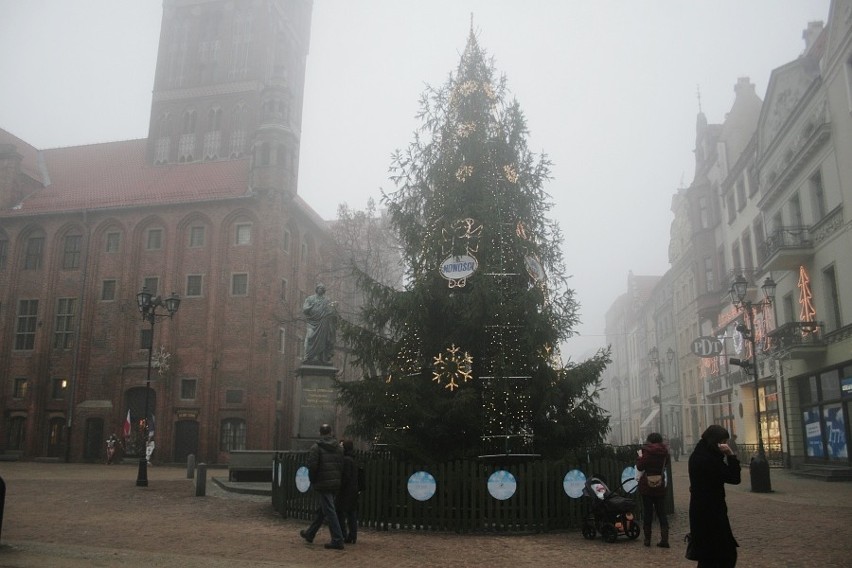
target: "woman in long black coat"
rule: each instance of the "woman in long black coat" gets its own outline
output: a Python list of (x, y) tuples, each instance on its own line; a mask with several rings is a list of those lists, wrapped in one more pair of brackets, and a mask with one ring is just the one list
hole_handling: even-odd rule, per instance
[(703, 434), (689, 459), (690, 497), (689, 517), (692, 547), (695, 552), (693, 559), (698, 559), (698, 568), (733, 568), (737, 561), (737, 543), (733, 535), (727, 513), (724, 483), (736, 485), (741, 482), (741, 469), (740, 462), (727, 444), (729, 434), (726, 429), (718, 425), (711, 425)]

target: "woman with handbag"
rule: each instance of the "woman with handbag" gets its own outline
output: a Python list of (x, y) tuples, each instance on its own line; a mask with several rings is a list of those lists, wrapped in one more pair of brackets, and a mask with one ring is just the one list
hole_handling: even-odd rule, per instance
[(704, 432), (689, 459), (690, 499), (689, 515), (690, 523), (690, 540), (688, 545), (687, 558), (698, 561), (698, 568), (733, 568), (737, 561), (737, 543), (733, 535), (727, 513), (724, 483), (736, 485), (741, 482), (741, 468), (739, 460), (728, 445), (729, 433), (723, 426), (711, 425)]
[(663, 442), (661, 434), (657, 433), (650, 433), (647, 438), (645, 445), (638, 452), (638, 458), (636, 464), (636, 469), (643, 473), (639, 479), (638, 490), (642, 497), (643, 507), (643, 529), (645, 546), (650, 546), (652, 535), (652, 525), (653, 515), (655, 511), (660, 524), (661, 538), (657, 546), (663, 548), (669, 548), (669, 529), (668, 520), (665, 512), (666, 482), (665, 471), (670, 459), (668, 449)]

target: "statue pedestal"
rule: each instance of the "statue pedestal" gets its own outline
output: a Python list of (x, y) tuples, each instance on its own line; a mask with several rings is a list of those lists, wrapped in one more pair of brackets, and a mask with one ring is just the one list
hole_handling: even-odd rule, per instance
[(339, 371), (336, 367), (304, 364), (297, 369), (296, 397), (299, 403), (294, 412), (294, 427), (295, 437), (291, 446), (295, 450), (308, 449), (319, 437), (319, 429), (322, 424), (330, 424), (334, 430), (336, 425), (337, 405), (337, 394), (333, 382)]

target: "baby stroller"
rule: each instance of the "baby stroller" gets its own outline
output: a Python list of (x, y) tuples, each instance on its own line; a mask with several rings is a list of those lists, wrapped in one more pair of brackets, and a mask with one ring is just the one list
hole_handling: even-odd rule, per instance
[(596, 477), (591, 477), (586, 481), (583, 492), (590, 506), (590, 512), (584, 520), (582, 531), (583, 536), (587, 539), (593, 540), (599, 532), (604, 541), (610, 543), (615, 542), (621, 534), (632, 540), (636, 539), (640, 534), (640, 528), (633, 515), (634, 501), (630, 498), (611, 491), (601, 479)]

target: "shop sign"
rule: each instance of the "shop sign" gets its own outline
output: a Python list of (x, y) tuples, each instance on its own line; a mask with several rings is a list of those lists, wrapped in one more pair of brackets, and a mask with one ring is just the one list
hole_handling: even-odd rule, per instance
[(698, 357), (707, 358), (715, 357), (721, 354), (723, 350), (723, 346), (722, 341), (715, 337), (709, 336), (704, 336), (694, 339), (691, 346), (692, 353)]

